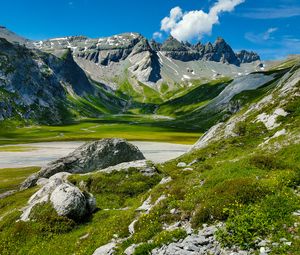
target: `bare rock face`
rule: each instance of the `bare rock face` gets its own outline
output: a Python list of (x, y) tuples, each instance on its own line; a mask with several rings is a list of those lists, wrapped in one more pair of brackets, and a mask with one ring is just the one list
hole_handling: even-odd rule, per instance
[(97, 141), (86, 143), (67, 156), (54, 161), (45, 166), (38, 172), (28, 177), (21, 186), (21, 190), (34, 186), (39, 178), (48, 178), (53, 175), (60, 172), (77, 173), (86, 173), (102, 169), (122, 163), (145, 159), (145, 158), (141, 151), (135, 146), (122, 139), (104, 139)]

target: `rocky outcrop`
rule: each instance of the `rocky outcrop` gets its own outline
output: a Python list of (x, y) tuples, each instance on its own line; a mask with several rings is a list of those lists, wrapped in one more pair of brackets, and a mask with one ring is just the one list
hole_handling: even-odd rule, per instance
[(81, 146), (73, 152), (67, 156), (60, 159), (54, 161), (50, 163), (44, 167), (37, 173), (32, 175), (26, 180), (25, 180), (21, 186), (21, 190), (34, 186), (39, 178), (48, 178), (53, 175), (60, 172), (79, 173), (85, 173), (106, 168), (110, 166), (113, 166), (123, 162), (127, 162), (145, 159), (145, 158), (141, 151), (135, 146), (129, 143), (126, 140), (114, 138), (116, 139), (104, 139), (97, 141), (87, 143)]
[(48, 179), (44, 178), (39, 180), (38, 184), (42, 187), (34, 194), (30, 198), (28, 202), (26, 207), (23, 208), (23, 212), (20, 219), (22, 221), (29, 221), (30, 219), (32, 210), (36, 205), (44, 203), (51, 203), (53, 207), (59, 216), (65, 216), (71, 219), (80, 220), (94, 212), (96, 208), (96, 201), (92, 194), (85, 192), (83, 192), (78, 188), (72, 184), (67, 181), (67, 177), (71, 174), (62, 172), (63, 173), (58, 173), (52, 176)]
[(157, 173), (157, 170), (152, 162), (148, 160), (136, 160), (138, 161), (134, 161), (121, 163), (120, 164), (96, 171), (95, 173), (99, 172), (108, 174), (117, 171), (117, 172), (121, 171), (123, 172), (127, 172), (131, 169), (135, 169), (142, 173), (143, 175), (147, 176), (151, 176)]
[(184, 239), (177, 242), (171, 243), (167, 245), (163, 245), (162, 247), (152, 250), (151, 254), (154, 255), (205, 255), (209, 254), (238, 255), (247, 255), (252, 253), (237, 249), (230, 249), (222, 248), (220, 243), (215, 239), (215, 234), (218, 229), (222, 227), (222, 223), (217, 225), (207, 226), (205, 224), (204, 228), (197, 233), (191, 233)]

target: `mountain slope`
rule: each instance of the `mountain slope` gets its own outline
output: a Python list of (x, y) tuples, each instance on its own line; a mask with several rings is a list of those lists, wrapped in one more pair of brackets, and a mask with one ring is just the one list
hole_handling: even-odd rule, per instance
[[(0, 39), (0, 70), (1, 108), (0, 116), (2, 120), (10, 118), (24, 119), (48, 123), (57, 123), (70, 121), (78, 111), (80, 116), (86, 116), (82, 108), (93, 108), (88, 110), (88, 116), (96, 116), (105, 112), (120, 112), (125, 103), (122, 99), (115, 98), (115, 101), (109, 99), (89, 81), (85, 74), (74, 61), (70, 52), (68, 51), (60, 58), (50, 54), (41, 52), (37, 50), (31, 50), (19, 45), (10, 43), (4, 39)], [(104, 110), (97, 108), (97, 101), (104, 103), (102, 98), (106, 98), (110, 105), (114, 105), (119, 110), (111, 110), (103, 106)], [(81, 106), (76, 105), (78, 100), (83, 100)], [(94, 98), (94, 101), (89, 100), (90, 97)]]

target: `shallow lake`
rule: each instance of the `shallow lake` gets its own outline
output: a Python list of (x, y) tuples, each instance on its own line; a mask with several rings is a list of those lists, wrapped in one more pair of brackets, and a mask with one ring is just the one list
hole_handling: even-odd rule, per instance
[[(28, 147), (28, 150), (12, 152), (8, 151), (0, 151), (0, 168), (12, 168), (32, 166), (42, 166), (50, 162), (59, 158), (67, 155), (85, 142), (79, 141), (72, 141), (70, 142), (51, 142), (39, 143), (25, 144), (13, 145), (16, 146), (20, 146), (24, 148)], [(148, 142), (134, 141), (130, 143), (132, 143), (138, 147), (143, 153), (146, 158), (155, 162), (156, 163), (161, 163), (175, 158), (185, 153), (191, 146), (187, 145), (167, 143), (157, 142)], [(5, 148), (5, 146), (0, 146), (1, 148)]]

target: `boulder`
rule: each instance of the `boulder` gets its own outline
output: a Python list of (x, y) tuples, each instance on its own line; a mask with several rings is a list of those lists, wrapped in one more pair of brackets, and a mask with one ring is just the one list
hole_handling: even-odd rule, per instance
[(66, 216), (69, 218), (76, 219), (80, 219), (85, 215), (87, 214), (87, 200), (83, 193), (76, 187), (67, 183), (64, 183), (60, 185), (51, 193), (50, 200), (52, 204), (58, 215), (62, 216)]
[(141, 151), (135, 146), (122, 139), (115, 139), (104, 139), (97, 141), (87, 143), (81, 146), (67, 156), (51, 162), (40, 170), (39, 172), (28, 177), (21, 185), (21, 190), (23, 190), (34, 186), (39, 178), (48, 178), (55, 174), (60, 172), (77, 173), (86, 173), (116, 165), (124, 162), (128, 162), (145, 159), (145, 158)]
[(56, 174), (48, 179), (44, 179), (40, 184), (42, 186), (37, 192), (32, 195), (28, 201), (27, 206), (23, 208), (23, 212), (20, 219), (22, 221), (29, 221), (31, 212), (34, 206), (38, 204), (50, 202), (56, 211), (58, 215), (67, 217), (75, 220), (79, 220), (86, 216), (87, 216), (94, 212), (96, 208), (96, 201), (92, 194), (85, 192), (83, 192), (78, 188), (72, 184), (67, 181), (66, 177), (71, 174), (63, 172)]

